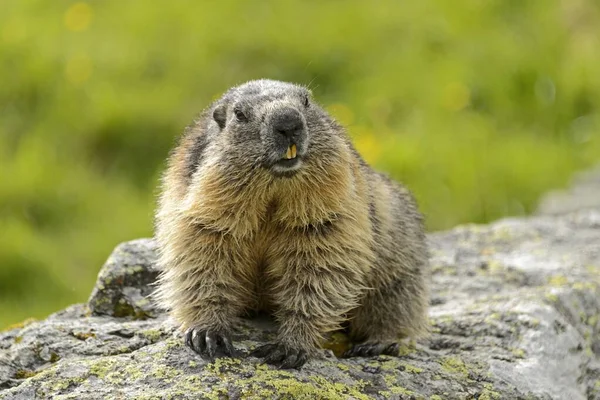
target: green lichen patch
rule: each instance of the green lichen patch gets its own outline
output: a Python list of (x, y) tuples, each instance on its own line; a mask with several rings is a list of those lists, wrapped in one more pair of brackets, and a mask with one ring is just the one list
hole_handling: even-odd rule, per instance
[(206, 370), (219, 375), (228, 372), (238, 372), (241, 364), (241, 360), (236, 358), (217, 358), (216, 360), (205, 366)]
[(551, 286), (564, 286), (568, 284), (569, 282), (567, 277), (562, 275), (554, 275), (548, 278), (548, 284)]
[(82, 384), (84, 380), (81, 378), (67, 378), (63, 379), (59, 379), (52, 385), (51, 390), (56, 393), (57, 392), (62, 392), (72, 387), (78, 386)]
[(393, 386), (388, 390), (384, 391), (380, 391), (379, 394), (383, 396), (384, 398), (388, 399), (395, 395), (401, 395), (413, 398), (414, 392), (400, 386)]
[(128, 275), (133, 275), (144, 272), (146, 268), (144, 266), (138, 265), (134, 265), (136, 266), (131, 266), (128, 268), (127, 269), (125, 273)]
[(545, 299), (549, 302), (554, 304), (558, 302), (559, 300), (558, 295), (557, 295), (554, 293), (546, 293), (545, 295)]
[(584, 282), (576, 282), (571, 285), (572, 288), (579, 291), (598, 291), (600, 288), (600, 284), (596, 282), (591, 281), (588, 281)]
[(517, 358), (521, 359), (525, 358), (526, 353), (525, 352), (523, 349), (517, 348), (513, 348), (512, 350), (511, 348), (511, 353)]
[(423, 372), (423, 369), (414, 366), (404, 361), (400, 361), (397, 357), (380, 356), (379, 359), (368, 363), (367, 365), (373, 367), (378, 367), (382, 371), (403, 371), (412, 374), (418, 374)]
[(596, 380), (593, 387), (594, 393), (596, 393), (600, 394), (600, 379), (599, 379), (597, 380)]
[(139, 332), (140, 336), (146, 339), (151, 343), (155, 343), (159, 341), (164, 334), (163, 332), (157, 329), (148, 329), (150, 330), (146, 330)]
[(96, 334), (92, 332), (77, 332), (73, 331), (72, 333), (71, 331), (72, 336), (73, 336), (78, 339), (84, 341), (88, 339), (89, 338), (95, 338), (96, 336)]
[(417, 341), (411, 340), (407, 342), (400, 342), (399, 345), (399, 354), (397, 354), (401, 357), (405, 357), (409, 355), (417, 352), (416, 343), (416, 342)]
[(401, 364), (404, 368), (405, 371), (412, 374), (419, 374), (423, 372), (423, 369), (421, 368), (416, 367), (406, 363), (401, 363)]
[[(361, 392), (366, 383), (361, 381), (352, 386), (338, 382), (331, 382), (326, 378), (318, 376), (312, 376), (305, 380), (300, 379), (290, 371), (274, 369), (263, 364), (247, 364), (235, 359), (221, 358), (206, 366), (205, 371), (209, 373), (202, 377), (202, 380), (210, 379), (211, 375), (217, 377), (220, 384), (219, 386), (212, 385), (214, 390), (206, 397), (217, 399), (220, 392), (217, 390), (227, 387), (240, 393), (241, 397), (245, 399), (260, 399), (276, 397), (282, 399), (293, 399), (306, 400), (313, 399), (338, 400), (352, 398), (363, 400), (370, 398)], [(188, 385), (187, 379), (183, 379), (183, 386)]]
[(60, 376), (58, 367), (50, 367), (39, 372), (31, 379), (38, 388), (37, 393), (40, 398), (58, 398), (57, 394), (63, 392), (69, 388), (82, 385), (85, 381), (84, 377), (81, 376), (65, 377)]
[(15, 372), (14, 377), (16, 379), (26, 379), (34, 376), (38, 374), (40, 372), (36, 371), (21, 369), (19, 369)]
[(167, 350), (178, 348), (184, 346), (184, 345), (181, 340), (177, 338), (170, 337), (168, 338), (162, 342)]
[(458, 357), (449, 356), (441, 359), (440, 364), (443, 370), (451, 374), (457, 374), (462, 376), (466, 379), (469, 375), (469, 372), (464, 362)]
[(104, 359), (100, 359), (95, 362), (90, 366), (89, 371), (90, 374), (95, 375), (100, 379), (104, 379), (109, 372), (113, 370), (118, 364), (116, 360), (108, 358)]
[(137, 307), (135, 307), (126, 301), (125, 299), (121, 298), (114, 305), (113, 311), (113, 315), (118, 318), (131, 317), (136, 320), (140, 320), (148, 318), (148, 315), (144, 311)]
[(167, 382), (171, 382), (174, 378), (180, 376), (183, 372), (172, 367), (164, 365), (158, 365), (152, 368), (153, 377), (154, 377)]
[(588, 272), (594, 276), (599, 277), (600, 277), (600, 266), (593, 265), (589, 265), (584, 268), (588, 271)]
[(486, 321), (497, 320), (501, 320), (501, 314), (497, 313), (492, 313), (486, 317)]
[(116, 386), (120, 386), (148, 378), (156, 379), (163, 382), (172, 383), (178, 378), (182, 376), (183, 371), (167, 365), (160, 363), (159, 360), (142, 365), (112, 358), (106, 358), (94, 361), (89, 367), (89, 374), (94, 375), (106, 382)]
[(334, 365), (342, 371), (344, 371), (346, 372), (350, 370), (350, 367), (342, 363), (338, 363)]
[(485, 383), (487, 384), (484, 384), (484, 388), (479, 397), (479, 400), (496, 400), (501, 398), (501, 394), (494, 390), (493, 385), (489, 383)]

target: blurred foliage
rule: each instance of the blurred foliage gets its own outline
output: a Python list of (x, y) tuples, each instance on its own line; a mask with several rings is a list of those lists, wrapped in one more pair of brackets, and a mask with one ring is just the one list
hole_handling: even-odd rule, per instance
[(30, 316), (41, 317), (68, 304), (86, 300), (102, 262), (118, 242), (151, 235), (157, 181), (164, 160), (177, 135), (207, 103), (232, 85), (260, 76), (309, 84), (318, 99), (348, 128), (367, 161), (406, 183), (416, 194), (427, 217), (428, 229), (437, 230), (465, 222), (484, 222), (504, 216), (530, 213), (543, 192), (566, 183), (573, 172), (600, 160), (599, 122), (600, 88), (600, 4), (591, 0), (473, 0), (374, 1), (192, 1), (150, 2), (139, 0), (90, 2), (6, 0), (0, 4), (0, 320), (0, 326)]

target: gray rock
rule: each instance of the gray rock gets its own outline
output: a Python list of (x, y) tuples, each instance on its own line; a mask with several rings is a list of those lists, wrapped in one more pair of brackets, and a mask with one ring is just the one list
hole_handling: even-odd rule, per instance
[(156, 281), (159, 271), (156, 266), (156, 244), (150, 239), (141, 239), (121, 244), (115, 249), (100, 271), (96, 284), (88, 301), (89, 307), (93, 315), (105, 315), (117, 317), (133, 316), (139, 319), (156, 316), (161, 312), (151, 300), (151, 294), (154, 288), (152, 284)]
[[(346, 347), (345, 336), (336, 333), (326, 345), (322, 359), (309, 361), (301, 371), (276, 370), (253, 358), (221, 359), (209, 364), (184, 346), (181, 336), (169, 318), (144, 298), (153, 290), (149, 285), (156, 277), (154, 242), (148, 238), (119, 245), (102, 270), (89, 303), (72, 306), (45, 319), (0, 333), (0, 399), (52, 398), (57, 399), (151, 398), (260, 399), (264, 398), (317, 399), (600, 399), (600, 211), (592, 209), (569, 214), (521, 219), (506, 219), (486, 226), (469, 224), (447, 232), (430, 234), (433, 288), (431, 313), (432, 334), (428, 339), (402, 345), (401, 357), (380, 356), (371, 358), (339, 359), (334, 356)], [(244, 352), (274, 336), (274, 324), (263, 320), (245, 320), (236, 335), (236, 346)]]
[(584, 209), (595, 209), (600, 210), (600, 166), (593, 169), (579, 173), (574, 178), (569, 188), (565, 190), (555, 190), (542, 197), (537, 212), (539, 214), (559, 214), (571, 212)]

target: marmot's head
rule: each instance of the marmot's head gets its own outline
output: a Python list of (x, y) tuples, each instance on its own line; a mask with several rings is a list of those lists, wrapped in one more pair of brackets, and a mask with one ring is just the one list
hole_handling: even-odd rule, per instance
[(310, 92), (307, 88), (293, 84), (269, 80), (255, 80), (232, 88), (213, 104), (210, 115), (212, 119), (207, 126), (211, 143), (219, 143), (218, 148), (227, 152), (228, 162), (240, 167), (252, 165), (268, 169), (275, 176), (291, 176), (309, 165), (320, 165), (319, 159), (331, 158), (339, 147), (339, 135), (335, 124), (325, 111), (312, 101)]

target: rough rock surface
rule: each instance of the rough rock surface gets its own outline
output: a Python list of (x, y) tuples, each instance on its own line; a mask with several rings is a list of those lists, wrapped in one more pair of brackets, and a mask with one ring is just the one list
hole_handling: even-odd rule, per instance
[[(166, 316), (145, 299), (151, 289), (148, 284), (155, 279), (154, 243), (147, 238), (119, 245), (103, 268), (88, 304), (74, 305), (41, 321), (29, 322), (0, 333), (0, 399), (134, 398), (139, 399), (189, 398), (387, 399), (600, 399), (600, 210), (590, 209), (560, 216), (541, 216), (525, 219), (505, 219), (487, 226), (473, 225), (462, 226), (448, 232), (430, 235), (433, 283), (431, 316), (432, 334), (428, 339), (403, 345), (400, 357), (379, 356), (371, 358), (337, 359), (331, 350), (324, 350), (324, 359), (309, 361), (301, 371), (278, 370), (261, 364), (255, 358), (221, 359), (209, 364), (184, 346), (181, 336)], [(273, 337), (273, 324), (258, 320), (248, 320), (240, 327), (236, 342), (238, 348), (246, 350)], [(327, 346), (337, 352), (345, 347), (344, 336), (336, 334)]]
[(575, 176), (569, 188), (565, 190), (559, 190), (553, 191), (544, 196), (540, 202), (537, 212), (539, 214), (560, 214), (585, 209), (600, 209), (600, 165), (594, 169), (582, 172)]

